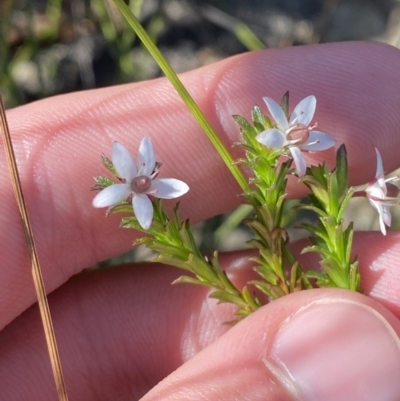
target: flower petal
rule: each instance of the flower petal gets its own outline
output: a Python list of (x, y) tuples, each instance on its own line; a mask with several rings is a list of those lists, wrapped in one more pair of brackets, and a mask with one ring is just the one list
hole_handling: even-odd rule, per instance
[(391, 225), (391, 213), (388, 205), (382, 204), (382, 209), (383, 213), (382, 214), (382, 218), (386, 226), (390, 227)]
[(378, 203), (377, 205), (377, 209), (379, 214), (379, 221), (380, 229), (383, 235), (386, 235), (386, 227), (384, 221), (383, 214), (382, 205)]
[(256, 140), (265, 146), (276, 149), (278, 148), (282, 148), (286, 143), (286, 138), (284, 134), (279, 130), (274, 128), (275, 129), (270, 129), (262, 132), (258, 135), (256, 136)]
[(117, 204), (128, 197), (130, 193), (130, 189), (127, 184), (123, 184), (117, 183), (119, 184), (114, 184), (104, 189), (96, 195), (92, 202), (92, 206), (99, 208), (112, 206)]
[(301, 151), (298, 147), (292, 146), (289, 149), (292, 155), (297, 172), (298, 176), (301, 177), (305, 174), (306, 170), (306, 165), (304, 157), (301, 152)]
[(376, 147), (375, 149), (377, 157), (377, 165), (376, 174), (375, 176), (377, 179), (383, 177), (384, 175), (383, 165), (382, 160), (380, 153)]
[(139, 194), (134, 196), (132, 200), (132, 204), (135, 215), (139, 223), (143, 229), (147, 230), (150, 228), (153, 218), (153, 205), (151, 201), (148, 196), (143, 194)]
[(377, 157), (377, 166), (376, 173), (375, 177), (378, 184), (383, 192), (385, 197), (387, 192), (386, 181), (384, 177), (384, 173), (382, 159), (380, 153), (376, 147), (375, 149)]
[(380, 201), (377, 201), (369, 199), (373, 207), (377, 210), (379, 215), (379, 219), (380, 229), (383, 235), (386, 235), (386, 230), (385, 223), (389, 223), (386, 225), (390, 226), (391, 220), (391, 215), (390, 211), (387, 206), (383, 205)]
[(309, 127), (315, 112), (316, 106), (316, 97), (312, 95), (305, 98), (299, 102), (293, 111), (290, 117), (289, 121), (289, 125), (299, 123)]
[(322, 151), (330, 148), (334, 146), (336, 142), (336, 140), (330, 136), (324, 133), (317, 131), (310, 131), (309, 137), (306, 143), (298, 146), (303, 150), (308, 151), (314, 152), (312, 151)]
[(376, 179), (373, 183), (369, 184), (365, 191), (367, 193), (367, 197), (375, 201), (384, 201), (385, 197), (386, 187), (385, 185), (383, 189), (380, 184)]
[(122, 178), (129, 182), (136, 176), (137, 172), (136, 165), (133, 158), (125, 146), (118, 142), (114, 142), (112, 146), (112, 161), (117, 172), (120, 178)]
[(188, 192), (189, 188), (187, 184), (182, 181), (176, 179), (168, 178), (162, 179), (156, 179), (152, 181), (152, 185), (149, 194), (152, 191), (156, 191), (153, 195), (158, 198), (166, 199), (170, 199), (178, 197)]
[(285, 131), (288, 127), (288, 121), (282, 108), (271, 98), (267, 97), (263, 97), (264, 102), (265, 102), (272, 117), (275, 122), (280, 130)]
[(155, 167), (156, 159), (154, 147), (150, 138), (148, 137), (144, 137), (141, 142), (139, 147), (138, 162), (138, 175), (149, 176), (151, 175)]
[(381, 216), (379, 216), (379, 219), (380, 229), (383, 235), (386, 235), (386, 228), (383, 220)]

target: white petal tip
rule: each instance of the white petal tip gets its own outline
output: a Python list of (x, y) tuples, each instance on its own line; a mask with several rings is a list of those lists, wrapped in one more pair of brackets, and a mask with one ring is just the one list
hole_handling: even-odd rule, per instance
[(187, 193), (190, 189), (190, 188), (186, 183), (182, 182), (181, 189), (181, 195), (183, 195)]
[(151, 225), (152, 222), (144, 224), (142, 224), (139, 222), (141, 226), (144, 230), (150, 230), (148, 229), (152, 226)]
[(148, 230), (152, 224), (153, 216), (153, 205), (151, 201), (147, 195), (141, 194), (142, 195), (137, 195), (133, 197), (132, 202), (134, 213), (140, 225), (144, 230)]
[[(179, 197), (185, 194), (189, 191), (189, 186), (185, 182), (175, 179), (168, 178), (164, 179), (158, 179), (154, 180), (152, 184), (151, 191), (155, 191), (154, 196), (158, 198), (167, 199), (171, 199)], [(148, 193), (151, 194), (151, 192)]]
[(106, 199), (101, 192), (99, 193), (98, 193), (92, 201), (92, 206), (96, 208), (101, 208), (111, 206), (107, 204)]
[(107, 187), (100, 192), (95, 197), (92, 201), (92, 205), (97, 208), (109, 207), (117, 204), (129, 196), (129, 189), (127, 185), (123, 184), (114, 184), (108, 187)]

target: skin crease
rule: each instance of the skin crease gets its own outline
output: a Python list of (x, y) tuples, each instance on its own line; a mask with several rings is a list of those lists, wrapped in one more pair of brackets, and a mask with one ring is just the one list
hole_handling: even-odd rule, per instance
[[(70, 399), (76, 401), (106, 400), (121, 401), (137, 400), (196, 353), (197, 364), (186, 364), (143, 399), (220, 399), (224, 385), (239, 391), (224, 399), (244, 399), (252, 379), (264, 376), (237, 349), (237, 342), (243, 333), (263, 333), (271, 336), (287, 315), (316, 298), (343, 297), (367, 304), (382, 312), (397, 333), (400, 311), (398, 259), (400, 250), (398, 234), (360, 233), (355, 237), (355, 253), (359, 254), (366, 296), (334, 290), (320, 290), (295, 294), (267, 306), (257, 313), (258, 319), (250, 317), (231, 330), (221, 323), (232, 318), (232, 307), (217, 305), (207, 298), (207, 289), (190, 286), (169, 286), (180, 273), (168, 267), (150, 265), (84, 273), (67, 282), (71, 277), (97, 262), (129, 249), (134, 236), (132, 231), (118, 229), (119, 216), (104, 217), (104, 211), (91, 208), (93, 176), (105, 173), (98, 158), (102, 152), (109, 154), (113, 139), (122, 142), (134, 155), (142, 136), (152, 136), (158, 158), (163, 164), (160, 176), (178, 178), (188, 183), (192, 190), (181, 199), (182, 213), (194, 222), (231, 209), (241, 202), (240, 190), (211, 145), (167, 81), (159, 80), (56, 97), (7, 111), (8, 118), (47, 289), (51, 293), (50, 302)], [(368, 43), (344, 43), (248, 53), (182, 75), (182, 80), (227, 146), (240, 138), (231, 114), (240, 114), (248, 118), (253, 104), (263, 105), (262, 96), (279, 99), (286, 90), (291, 90), (291, 107), (306, 96), (314, 93), (318, 102), (315, 118), (321, 131), (334, 135), (338, 144), (346, 142), (352, 185), (371, 181), (375, 172), (375, 146), (381, 151), (386, 172), (400, 167), (398, 156), (400, 116), (400, 85), (396, 79), (400, 65), (400, 53), (390, 46)], [(0, 221), (0, 302), (0, 385), (2, 397), (10, 401), (26, 399), (45, 401), (56, 397), (38, 313), (35, 298), (23, 234), (6, 165), (4, 151), (0, 148), (2, 202)], [(222, 265), (240, 282), (245, 282), (249, 273), (244, 254), (223, 255)], [(270, 400), (292, 399), (278, 383), (268, 388)], [(225, 372), (247, 363), (250, 374), (242, 382)], [(334, 161), (334, 150), (308, 155), (308, 162)], [(260, 352), (260, 334), (254, 334), (252, 356)], [(298, 196), (304, 191), (292, 180), (289, 195)], [(235, 355), (230, 366), (225, 366), (219, 352)], [(303, 261), (315, 269), (317, 265), (314, 255), (306, 255)], [(196, 376), (196, 370), (215, 373), (214, 377)], [(219, 346), (201, 350), (225, 333), (218, 341)], [(214, 382), (213, 392), (207, 393), (207, 383)]]

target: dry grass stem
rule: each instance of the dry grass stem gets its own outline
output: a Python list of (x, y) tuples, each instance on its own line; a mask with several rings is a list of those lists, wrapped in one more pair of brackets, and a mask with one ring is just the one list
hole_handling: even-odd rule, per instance
[(21, 217), (28, 250), (32, 265), (32, 274), (37, 295), (40, 312), (43, 325), (52, 368), (56, 384), (59, 401), (68, 401), (67, 393), (61, 366), (59, 354), (46, 293), (37, 253), (34, 241), (33, 234), (25, 203), (13, 148), (9, 130), (6, 118), (5, 110), (2, 98), (0, 97), (0, 124), (2, 136), (5, 148), (7, 161), (9, 166), (13, 188)]

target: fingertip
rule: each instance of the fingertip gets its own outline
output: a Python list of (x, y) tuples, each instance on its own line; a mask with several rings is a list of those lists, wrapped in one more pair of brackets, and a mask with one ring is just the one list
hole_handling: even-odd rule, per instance
[(353, 401), (364, 400), (365, 393), (373, 396), (369, 399), (392, 400), (400, 398), (400, 384), (397, 379), (400, 372), (400, 343), (398, 337), (400, 330), (398, 321), (379, 304), (359, 294), (341, 290), (315, 290), (293, 294), (267, 305), (240, 323), (173, 373), (145, 396), (142, 400), (200, 400), (267, 399), (271, 401), (294, 400), (321, 401), (345, 400)]
[(364, 401), (367, 393), (370, 400), (391, 400), (398, 399), (400, 395), (400, 385), (398, 378), (400, 371), (400, 343), (397, 334), (389, 323), (376, 309), (358, 300), (326, 298), (314, 301), (304, 306), (286, 320), (278, 330), (271, 348), (270, 360), (274, 362), (285, 379), (284, 383), (289, 382), (302, 399), (309, 401), (332, 401), (336, 400), (349, 401)]

